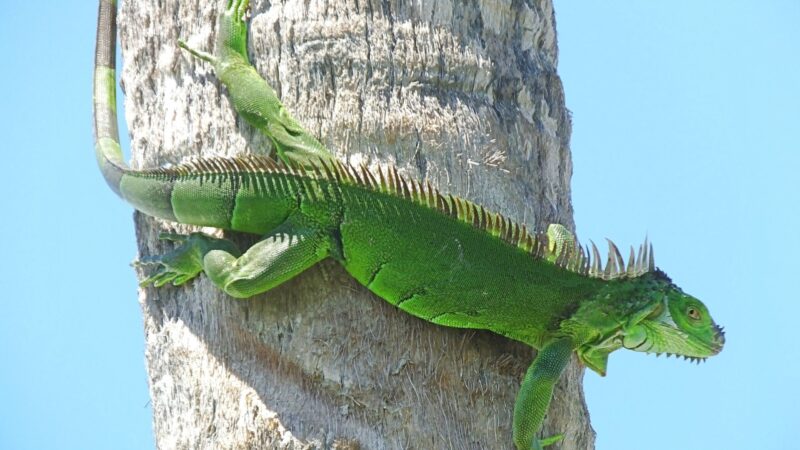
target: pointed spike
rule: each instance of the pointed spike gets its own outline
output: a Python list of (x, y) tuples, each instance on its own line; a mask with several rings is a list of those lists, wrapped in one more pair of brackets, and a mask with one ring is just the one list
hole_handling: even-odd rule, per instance
[(641, 269), (642, 273), (643, 273), (647, 272), (648, 256), (649, 245), (648, 241), (648, 237), (646, 235), (645, 240), (643, 246), (642, 264)]
[(351, 180), (357, 185), (366, 186), (366, 180), (361, 177), (361, 172), (358, 167), (348, 162), (346, 166), (348, 171), (348, 174)]
[(655, 266), (654, 257), (653, 246), (651, 242), (650, 244), (648, 258), (648, 272), (652, 272), (655, 271)]
[(387, 182), (388, 190), (391, 194), (396, 192), (396, 188), (394, 174), (394, 169), (392, 166), (388, 167), (387, 168)]
[(321, 172), (320, 166), (321, 162), (313, 164), (313, 171), (317, 180), (321, 180), (323, 177), (322, 170)]
[(591, 270), (592, 264), (592, 258), (588, 245), (585, 245), (586, 262), (585, 265), (585, 274), (589, 274)]
[(393, 192), (397, 193), (402, 195), (402, 188), (400, 182), (401, 178), (395, 166), (391, 166), (391, 181)]
[(343, 184), (345, 172), (341, 162), (339, 160), (335, 160), (332, 164), (332, 171), (334, 175), (337, 182)]
[(633, 246), (630, 247), (630, 252), (628, 261), (626, 269), (627, 275), (631, 277), (635, 275), (635, 254)]
[(547, 250), (549, 246), (548, 241), (548, 236), (543, 232), (538, 234), (537, 256), (540, 258), (544, 258)]
[(403, 198), (409, 199), (410, 197), (410, 190), (408, 186), (408, 184), (404, 178), (400, 177), (398, 177), (398, 181), (400, 185), (400, 193)]
[(450, 211), (452, 216), (456, 218), (460, 218), (461, 217), (460, 210), (460, 203), (458, 198), (454, 197), (450, 194), (448, 194), (448, 202), (450, 206)]
[(562, 245), (557, 260), (557, 264), (559, 267), (566, 268), (568, 262), (569, 248), (566, 246)]
[(380, 166), (378, 166), (378, 173), (380, 185), (380, 189), (383, 193), (388, 191), (388, 184), (385, 176), (384, 175), (383, 168)]
[(325, 179), (329, 181), (334, 181), (335, 179), (328, 164), (327, 161), (323, 161), (322, 168), (324, 170), (325, 174)]
[(285, 163), (285, 167), (284, 172), (291, 176), (296, 176), (294, 165), (290, 163), (286, 164)]
[(623, 271), (625, 267), (624, 260), (618, 248), (614, 242), (610, 240), (608, 240), (610, 252), (611, 254), (612, 252), (615, 259), (615, 270), (619, 275)]
[(567, 270), (571, 271), (574, 266), (574, 262), (575, 256), (574, 251), (574, 247), (567, 245), (564, 250), (565, 255), (564, 268)]
[(567, 263), (567, 267), (566, 267), (569, 271), (576, 272), (576, 265), (578, 262), (579, 256), (579, 252), (574, 245), (569, 245), (569, 251)]
[(401, 177), (401, 181), (403, 189), (403, 193), (404, 197), (410, 200), (413, 200), (412, 189), (412, 182), (407, 180), (406, 179)]
[(367, 185), (366, 180), (361, 177), (361, 173), (357, 166), (350, 163), (347, 163), (348, 174), (353, 182), (358, 185), (365, 186)]
[(574, 254), (570, 266), (570, 270), (577, 273), (581, 273), (582, 268), (583, 264), (583, 249), (579, 246), (574, 247)]
[(601, 262), (601, 257), (596, 245), (591, 239), (590, 241), (592, 248), (592, 254), (594, 259), (594, 263), (592, 268), (593, 276), (601, 276), (603, 269)]
[(437, 193), (436, 196), (437, 204), (437, 208), (441, 211), (449, 215), (451, 215), (449, 207), (449, 205), (445, 200), (445, 199), (441, 194)]
[(426, 192), (427, 202), (428, 206), (432, 208), (436, 206), (435, 192), (429, 180), (426, 180)]
[(563, 267), (563, 263), (564, 247), (563, 245), (559, 248), (551, 243), (551, 247), (549, 250), (550, 255), (555, 256), (554, 264), (558, 267)]
[(610, 240), (606, 239), (608, 243), (608, 248), (607, 261), (604, 273), (607, 279), (612, 279), (616, 277), (618, 273), (617, 263), (613, 248), (613, 244)]
[(398, 189), (396, 174), (396, 169), (392, 166), (390, 166), (387, 170), (389, 189), (390, 187), (390, 192), (395, 193), (399, 190)]
[(360, 174), (360, 178), (364, 180), (364, 184), (368, 187), (372, 188), (373, 186), (367, 170), (365, 165), (362, 163), (359, 167)]
[(580, 248), (582, 259), (580, 267), (580, 274), (585, 275), (586, 273), (587, 267), (589, 264), (590, 254), (587, 253), (588, 248), (584, 248), (582, 245)]
[(582, 276), (587, 274), (590, 261), (590, 257), (588, 253), (588, 248), (580, 247), (581, 262), (579, 268), (579, 272)]
[(494, 217), (494, 227), (493, 234), (499, 238), (502, 237), (503, 227), (503, 218), (499, 216), (501, 215), (499, 214), (495, 214)]
[(378, 183), (375, 182), (375, 177), (373, 177), (371, 172), (366, 168), (368, 167), (363, 164), (361, 166), (361, 171), (363, 176), (367, 181), (368, 184), (369, 182), (369, 187), (373, 189), (375, 189), (378, 187)]
[(353, 177), (352, 176), (351, 170), (352, 166), (348, 163), (344, 163), (340, 161), (339, 160), (339, 165), (341, 172), (343, 181), (346, 181), (354, 183), (355, 181)]
[(469, 212), (469, 222), (476, 228), (480, 226), (479, 212), (475, 203), (470, 203), (468, 208)]

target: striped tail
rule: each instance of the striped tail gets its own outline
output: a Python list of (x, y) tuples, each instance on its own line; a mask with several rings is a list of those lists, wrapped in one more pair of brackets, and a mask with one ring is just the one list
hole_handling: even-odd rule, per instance
[(106, 181), (113, 191), (120, 195), (120, 182), (127, 168), (119, 141), (119, 135), (117, 123), (116, 84), (115, 70), (116, 64), (116, 0), (100, 0), (98, 16), (93, 91), (95, 150), (100, 169)]

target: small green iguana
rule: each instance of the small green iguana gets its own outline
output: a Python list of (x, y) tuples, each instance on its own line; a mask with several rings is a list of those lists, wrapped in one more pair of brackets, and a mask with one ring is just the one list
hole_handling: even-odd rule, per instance
[(328, 257), (337, 260), (362, 285), (400, 309), (429, 322), (445, 326), (489, 330), (539, 349), (525, 376), (514, 407), (513, 439), (518, 449), (538, 449), (560, 439), (560, 435), (540, 440), (537, 435), (549, 406), (554, 386), (573, 351), (586, 366), (604, 376), (609, 353), (622, 347), (641, 352), (677, 354), (696, 361), (719, 353), (725, 337), (700, 301), (682, 291), (654, 266), (652, 246), (645, 244), (625, 262), (616, 246), (609, 241), (609, 260), (603, 265), (596, 247), (582, 248), (564, 227), (552, 224), (546, 233), (531, 234), (522, 226), (469, 201), (441, 193), (429, 185), (400, 177), (393, 168), (372, 171), (339, 162), (287, 112), (268, 83), (259, 76), (247, 58), (245, 11), (250, 0), (229, 0), (219, 17), (215, 54), (180, 47), (210, 64), (228, 91), (236, 111), (272, 140), (280, 162), (257, 156), (202, 159), (172, 167), (132, 170), (124, 163), (118, 136), (115, 91), (116, 1), (100, 0), (94, 87), (96, 155), (105, 180), (116, 193), (143, 213), (176, 222), (261, 235), (263, 239), (242, 253), (232, 242), (198, 233), (164, 236), (179, 243), (174, 252), (147, 260), (158, 268), (142, 285), (184, 284), (203, 271), (214, 284), (233, 297), (243, 298), (267, 291)]

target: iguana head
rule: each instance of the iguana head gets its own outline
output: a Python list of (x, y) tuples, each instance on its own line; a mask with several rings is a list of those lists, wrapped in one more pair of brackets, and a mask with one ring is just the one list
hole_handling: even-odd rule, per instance
[(705, 305), (693, 296), (686, 294), (679, 288), (660, 270), (642, 276), (638, 282), (647, 286), (647, 298), (642, 309), (632, 315), (632, 319), (622, 328), (622, 346), (628, 349), (642, 352), (680, 356), (698, 362), (721, 351), (725, 341), (723, 329), (714, 322)]
[(585, 365), (601, 375), (605, 375), (608, 355), (619, 348), (625, 348), (635, 351), (685, 357), (697, 362), (720, 352), (725, 342), (723, 329), (715, 324), (704, 304), (675, 286), (663, 272), (656, 270), (634, 277), (612, 280), (599, 292), (593, 301), (586, 302), (571, 318), (562, 324), (562, 331), (580, 343), (576, 353)]

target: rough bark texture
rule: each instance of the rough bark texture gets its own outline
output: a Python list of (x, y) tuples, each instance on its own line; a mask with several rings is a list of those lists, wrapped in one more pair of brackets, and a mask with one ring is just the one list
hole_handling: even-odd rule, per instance
[[(511, 448), (511, 413), (520, 380), (534, 353), (527, 347), (488, 333), (442, 328), (404, 314), (359, 286), (334, 262), (326, 262), (269, 293), (244, 301), (224, 297), (204, 276), (181, 288), (144, 289), (139, 293), (145, 318), (146, 352), (157, 446), (162, 449), (309, 448)], [(551, 0), (434, 1), (290, 0), (282, 2), (253, 1), (249, 50), (253, 61), (298, 119), (341, 157), (355, 162), (396, 164), (407, 176), (428, 180), (447, 192), (461, 195), (538, 229), (553, 221), (571, 226), (569, 120), (558, 75), (554, 17)], [(269, 143), (234, 115), (225, 93), (207, 65), (179, 51), (175, 40), (186, 37), (194, 47), (209, 48), (214, 39), (216, 14), (226, 1), (124, 0), (120, 19), (127, 118), (132, 137), (134, 166), (151, 166), (203, 155), (269, 151)], [(583, 400), (581, 368), (573, 361), (558, 386), (544, 434), (565, 433), (562, 449), (592, 449), (594, 440)], [(136, 216), (141, 255), (164, 252), (168, 244), (157, 241), (157, 233), (176, 225)]]

